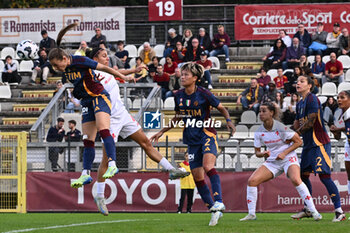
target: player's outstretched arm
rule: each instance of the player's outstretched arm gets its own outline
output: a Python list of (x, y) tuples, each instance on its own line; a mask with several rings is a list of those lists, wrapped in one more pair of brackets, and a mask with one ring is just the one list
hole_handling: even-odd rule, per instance
[(125, 80), (126, 81), (134, 81), (136, 80), (132, 77), (128, 77), (124, 75), (117, 70), (111, 68), (100, 63), (99, 62), (96, 68), (98, 70), (114, 75), (115, 77), (119, 77)]
[(311, 129), (312, 129), (317, 118), (317, 113), (312, 113), (308, 115), (308, 119), (302, 124), (301, 124), (299, 128), (297, 128), (296, 132), (300, 135), (301, 135)]
[(284, 151), (277, 156), (276, 160), (283, 160), (285, 157), (287, 155), (293, 151), (295, 150), (302, 145), (302, 141), (300, 137), (296, 132), (293, 137), (289, 140), (294, 143), (291, 145)]
[(235, 133), (236, 129), (230, 118), (229, 112), (227, 110), (221, 103), (217, 106), (217, 108), (220, 112), (225, 118), (227, 122), (227, 128), (230, 132), (231, 133), (230, 137), (231, 136)]
[(335, 139), (338, 140), (341, 138), (341, 132), (346, 132), (345, 127), (339, 128), (334, 125), (333, 124), (330, 128), (330, 130), (333, 134)]
[(166, 132), (173, 128), (175, 124), (183, 118), (178, 117), (179, 113), (180, 112), (176, 112), (175, 118), (174, 116), (172, 119), (170, 125), (166, 126), (168, 127), (162, 127), (164, 128), (150, 138), (149, 140), (153, 143), (154, 141), (157, 145), (158, 143), (158, 141), (161, 136)]

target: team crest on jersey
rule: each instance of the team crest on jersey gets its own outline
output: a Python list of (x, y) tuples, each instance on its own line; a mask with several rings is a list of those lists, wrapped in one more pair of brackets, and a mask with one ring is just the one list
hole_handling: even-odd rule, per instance
[(191, 100), (186, 100), (186, 106), (190, 106), (191, 102)]
[(210, 151), (210, 148), (208, 147), (206, 147), (204, 151)]
[(179, 106), (183, 106), (183, 102), (182, 104), (183, 101), (183, 98), (180, 98), (180, 101)]
[(198, 101), (195, 101), (194, 104), (194, 106), (198, 106)]
[(277, 137), (279, 134), (279, 132), (277, 130), (276, 133)]
[(322, 172), (322, 170), (320, 166), (316, 171), (317, 172)]

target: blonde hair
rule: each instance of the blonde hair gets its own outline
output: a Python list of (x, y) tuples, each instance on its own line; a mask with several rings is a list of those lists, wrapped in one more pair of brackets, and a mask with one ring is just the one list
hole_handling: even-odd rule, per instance
[(188, 71), (192, 73), (192, 75), (197, 77), (197, 81), (200, 81), (204, 74), (204, 67), (201, 65), (196, 63), (190, 62), (186, 62), (181, 68), (181, 72), (185, 70), (186, 71)]

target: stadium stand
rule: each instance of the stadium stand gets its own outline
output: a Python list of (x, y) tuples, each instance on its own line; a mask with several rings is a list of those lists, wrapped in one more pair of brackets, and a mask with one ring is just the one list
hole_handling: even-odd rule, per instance
[(322, 61), (326, 64), (329, 60), (330, 62), (330, 56), (328, 55), (324, 56), (323, 55)]
[(12, 59), (15, 59), (15, 49), (11, 47), (6, 47), (2, 49), (1, 52), (1, 59), (3, 59), (4, 60), (8, 55), (12, 57)]
[(220, 62), (218, 58), (216, 57), (208, 57), (209, 60), (212, 61), (212, 68), (210, 69), (215, 70), (221, 69), (220, 68)]
[(19, 72), (32, 72), (32, 69), (34, 65), (33, 61), (29, 60), (28, 61), (24, 60), (20, 62), (19, 68)]
[(337, 92), (338, 94), (342, 91), (346, 90), (350, 90), (350, 83), (348, 82), (343, 82), (339, 84)]
[(336, 84), (335, 84), (331, 82), (328, 82), (322, 85), (322, 95), (329, 96), (333, 96), (337, 95), (337, 89)]
[(135, 45), (127, 45), (123, 48), (126, 50), (127, 50), (129, 54), (129, 58), (134, 58), (138, 56), (137, 49)]
[(349, 69), (350, 67), (350, 57), (347, 55), (342, 55), (337, 58), (342, 64), (344, 69)]
[(155, 46), (154, 49), (156, 53), (156, 56), (159, 57), (163, 57), (164, 50), (165, 46), (163, 44), (159, 44)]

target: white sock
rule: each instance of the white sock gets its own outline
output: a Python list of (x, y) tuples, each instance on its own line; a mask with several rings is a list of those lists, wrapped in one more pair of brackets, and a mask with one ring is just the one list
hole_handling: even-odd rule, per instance
[(166, 170), (171, 170), (175, 169), (173, 165), (171, 165), (169, 161), (163, 157), (159, 163), (159, 165), (160, 165)]
[(343, 213), (343, 211), (341, 207), (337, 208), (336, 207), (335, 212)]
[(348, 191), (348, 195), (350, 195), (350, 181), (348, 179), (347, 183)]
[(85, 169), (83, 170), (81, 175), (90, 175), (90, 170)]
[(97, 182), (97, 197), (104, 197), (105, 186), (105, 182)]
[(247, 186), (247, 203), (249, 214), (254, 215), (255, 215), (256, 211), (257, 194), (257, 187), (253, 187)]
[(108, 165), (109, 167), (116, 166), (116, 164), (114, 160), (112, 160), (108, 162)]
[(317, 211), (314, 204), (313, 200), (308, 189), (306, 185), (302, 182), (299, 186), (296, 186), (296, 188), (300, 196), (305, 203), (307, 207), (308, 210), (313, 213)]

